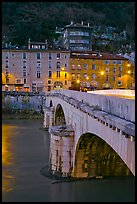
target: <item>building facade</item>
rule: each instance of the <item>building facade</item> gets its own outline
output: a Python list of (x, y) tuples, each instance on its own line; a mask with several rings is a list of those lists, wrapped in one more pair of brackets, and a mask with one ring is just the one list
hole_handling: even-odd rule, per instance
[(2, 52), (2, 90), (11, 91), (23, 91), (40, 92), (44, 92), (49, 91), (55, 89), (68, 89), (70, 86), (69, 64), (70, 56), (70, 52), (65, 50), (56, 49), (42, 49), (41, 45), (35, 44), (34, 48), (32, 44), (28, 49), (3, 49)]
[(82, 21), (81, 24), (74, 24), (72, 21), (71, 24), (64, 27), (62, 34), (62, 44), (64, 48), (69, 49), (74, 51), (74, 50), (78, 51), (85, 50), (92, 50), (92, 39), (91, 35), (92, 31), (91, 28), (88, 22), (88, 25), (84, 25)]
[(124, 57), (118, 55), (114, 55), (106, 53), (100, 53), (92, 51), (71, 51), (60, 49), (47, 49), (45, 45), (40, 44), (40, 46), (35, 43), (35, 47), (31, 43), (31, 47), (29, 43), (28, 49), (2, 49), (2, 91), (15, 91), (38, 92), (46, 92), (51, 90), (62, 89), (72, 89), (86, 91), (86, 90), (105, 89), (135, 89), (135, 67), (129, 63), (129, 60)]
[(77, 87), (77, 89), (85, 90), (106, 89), (122, 89), (133, 88), (134, 82), (133, 67), (129, 64), (128, 60), (123, 57), (106, 53), (101, 53), (90, 51), (92, 52), (89, 51), (85, 52), (71, 52), (70, 59), (70, 67), (71, 81), (72, 87)]

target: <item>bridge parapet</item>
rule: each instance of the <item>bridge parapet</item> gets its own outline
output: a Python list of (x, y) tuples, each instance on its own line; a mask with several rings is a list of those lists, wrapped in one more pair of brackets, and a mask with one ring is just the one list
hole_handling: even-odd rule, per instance
[(91, 93), (81, 92), (69, 90), (54, 90), (47, 94), (54, 94), (58, 96), (61, 95), (67, 96), (73, 100), (75, 99), (75, 100), (83, 102), (91, 106), (96, 106), (100, 107), (100, 111), (101, 110), (108, 113), (131, 122), (134, 122), (135, 124), (135, 100), (133, 99), (121, 98), (117, 98), (110, 96), (100, 95)]

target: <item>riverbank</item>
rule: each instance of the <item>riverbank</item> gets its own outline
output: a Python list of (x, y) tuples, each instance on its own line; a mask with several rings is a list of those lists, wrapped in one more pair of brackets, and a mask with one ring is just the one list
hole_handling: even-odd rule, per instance
[(43, 119), (44, 116), (43, 113), (40, 113), (36, 111), (32, 110), (17, 110), (15, 111), (11, 110), (13, 111), (7, 110), (9, 111), (5, 110), (2, 110), (2, 120), (7, 120), (20, 119), (18, 120), (25, 119)]

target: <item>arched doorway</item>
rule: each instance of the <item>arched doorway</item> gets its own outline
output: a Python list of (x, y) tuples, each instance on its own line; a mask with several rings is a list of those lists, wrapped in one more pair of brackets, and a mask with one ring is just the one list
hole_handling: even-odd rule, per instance
[(59, 104), (58, 104), (56, 109), (55, 116), (55, 125), (66, 125), (66, 122), (64, 112), (61, 105)]

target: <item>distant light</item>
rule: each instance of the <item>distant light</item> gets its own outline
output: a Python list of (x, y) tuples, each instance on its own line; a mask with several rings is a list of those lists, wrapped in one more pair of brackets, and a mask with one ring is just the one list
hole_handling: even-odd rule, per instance
[(129, 69), (127, 73), (130, 74), (131, 72)]
[(77, 80), (77, 83), (80, 83), (80, 80)]
[(64, 71), (64, 67), (62, 67), (62, 71)]
[(126, 65), (129, 67), (132, 65), (128, 64)]
[(104, 75), (104, 71), (100, 71), (102, 72), (99, 74)]

